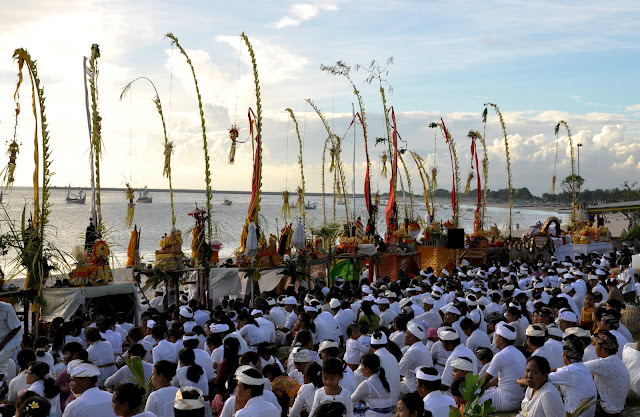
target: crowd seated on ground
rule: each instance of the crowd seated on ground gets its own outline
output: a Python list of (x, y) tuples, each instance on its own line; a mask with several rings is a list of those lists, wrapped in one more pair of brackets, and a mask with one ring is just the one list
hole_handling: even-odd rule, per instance
[(465, 377), (479, 374), (481, 386), (475, 394), (481, 403), (490, 400), (495, 412), (517, 412), (519, 416), (536, 417), (563, 416), (585, 406), (585, 417), (618, 415), (623, 411), (633, 376), (622, 361), (622, 350), (635, 349), (631, 332), (620, 322), (623, 308), (636, 302), (636, 276), (628, 261), (635, 248), (608, 255), (591, 254), (569, 259), (473, 267), (465, 261), (451, 270), (427, 269), (411, 277), (400, 271), (400, 279), (393, 282), (387, 277), (364, 277), (359, 281), (313, 279), (307, 286), (287, 286), (282, 294), (266, 292), (249, 301), (227, 296), (210, 311), (183, 296), (179, 306), (166, 305), (163, 292), (158, 290), (135, 326), (120, 313), (116, 317), (79, 315), (68, 321), (54, 319), (47, 335), (36, 338), (21, 332), (14, 311), (3, 302), (0, 327), (1, 365), (5, 378), (4, 407), (0, 407), (1, 416), (93, 417), (120, 416), (323, 417), (334, 416), (397, 417), (448, 416), (451, 409), (465, 410)]

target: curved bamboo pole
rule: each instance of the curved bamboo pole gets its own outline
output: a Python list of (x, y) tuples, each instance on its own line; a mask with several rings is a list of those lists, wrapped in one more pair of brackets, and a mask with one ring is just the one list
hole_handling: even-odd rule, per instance
[[(49, 201), (50, 195), (50, 179), (53, 174), (50, 169), (51, 163), (51, 152), (49, 142), (49, 133), (45, 110), (45, 102), (44, 89), (38, 76), (36, 62), (25, 49), (19, 48), (14, 51), (13, 58), (17, 61), (19, 69), (19, 78), (16, 88), (16, 97), (23, 80), (22, 69), (26, 65), (31, 82), (32, 92), (32, 109), (35, 120), (34, 143), (34, 160), (35, 164), (33, 178), (34, 197), (33, 206), (34, 211), (32, 228), (25, 228), (23, 219), (23, 225), (22, 238), (24, 242), (23, 255), (27, 272), (27, 279), (24, 287), (28, 289), (36, 288), (38, 292), (36, 299), (40, 301), (43, 284), (50, 270), (44, 255), (45, 227), (48, 222), (51, 205)], [(39, 194), (39, 172), (42, 165), (42, 195)], [(39, 139), (41, 139), (42, 159), (40, 159), (39, 148)], [(38, 123), (41, 128), (41, 136), (38, 135)], [(39, 317), (39, 308), (36, 312), (36, 317)]]
[(424, 166), (425, 161), (420, 155), (413, 151), (409, 151), (413, 159), (416, 164), (423, 186), (424, 199), (427, 212), (431, 219), (431, 210), (429, 202), (429, 194), (428, 190), (427, 183), (429, 183), (429, 176)]
[(508, 223), (509, 235), (510, 239), (512, 235), (512, 216), (513, 204), (512, 181), (511, 167), (510, 158), (510, 154), (508, 144), (508, 139), (505, 125), (504, 121), (503, 116), (497, 105), (493, 103), (485, 103), (482, 118), (483, 116), (483, 122), (486, 126), (487, 115), (489, 106), (493, 107), (499, 118), (502, 129), (505, 142), (505, 150), (507, 166), (508, 186), (508, 193), (509, 215)]
[(93, 148), (94, 156), (96, 196), (95, 194), (97, 215), (96, 224), (96, 229), (100, 234), (104, 229), (102, 222), (101, 207), (100, 167), (100, 160), (102, 159), (103, 147), (104, 146), (101, 135), (101, 117), (98, 110), (98, 96), (97, 79), (99, 72), (97, 64), (97, 60), (100, 56), (99, 44), (93, 44), (91, 48), (91, 54), (89, 62), (89, 68), (91, 75), (89, 82), (92, 103), (91, 105), (92, 115), (91, 144)]
[[(398, 152), (398, 157), (401, 162), (404, 169), (408, 189), (410, 197), (410, 210), (407, 210), (406, 203), (406, 198), (405, 201), (405, 213), (410, 212), (410, 221), (415, 220), (414, 210), (413, 205), (414, 207), (414, 197), (409, 172), (402, 156), (402, 152)], [(404, 189), (403, 192), (404, 194)]]
[(299, 144), (299, 151), (298, 162), (300, 166), (301, 176), (301, 191), (302, 203), (300, 207), (300, 214), (303, 220), (303, 224), (305, 224), (305, 182), (303, 166), (303, 146), (301, 137), (299, 131), (299, 126), (292, 109), (286, 107), (285, 111), (287, 111), (294, 122), (297, 136)]
[(487, 194), (488, 190), (487, 186), (488, 182), (488, 168), (489, 166), (488, 153), (485, 140), (482, 136), (478, 131), (469, 131), (468, 137), (472, 138), (474, 137), (480, 141), (483, 147), (483, 157), (482, 161), (483, 173), (483, 179), (484, 183), (483, 188), (483, 200), (481, 210), (481, 221), (484, 226), (485, 211), (487, 203)]
[(253, 71), (256, 97), (256, 113), (257, 117), (256, 126), (257, 131), (256, 136), (261, 140), (257, 140), (258, 154), (258, 160), (253, 162), (258, 166), (257, 188), (255, 198), (255, 207), (251, 219), (247, 218), (247, 228), (251, 220), (258, 226), (258, 219), (259, 215), (261, 198), (260, 194), (262, 182), (262, 113), (260, 89), (257, 66), (254, 51), (248, 38), (243, 31), (240, 35), (247, 47), (251, 58)]
[(557, 138), (558, 136), (561, 125), (565, 127), (567, 132), (568, 139), (570, 147), (571, 167), (571, 181), (572, 203), (572, 215), (571, 220), (576, 228), (577, 217), (576, 219), (576, 204), (577, 206), (576, 188), (575, 181), (576, 183), (575, 165), (575, 161), (573, 143), (570, 129), (567, 123), (563, 120), (560, 120), (555, 127), (555, 134)]
[(173, 143), (168, 141), (168, 138), (166, 126), (159, 94), (155, 85), (151, 80), (143, 76), (135, 79), (126, 85), (123, 89), (120, 96), (120, 101), (124, 98), (134, 82), (141, 79), (147, 80), (152, 86), (156, 94), (153, 101), (160, 116), (162, 124), (164, 137), (164, 153), (165, 159), (163, 169), (163, 175), (167, 177), (169, 182), (172, 224), (172, 228), (175, 228), (176, 219), (175, 215), (171, 171), (171, 156), (174, 150)]
[[(331, 140), (335, 150), (335, 158), (339, 179), (338, 189), (342, 186), (342, 194), (344, 199), (345, 205), (346, 221), (349, 222), (349, 205), (346, 193), (347, 187), (343, 168), (340, 156), (340, 147), (341, 139), (337, 135), (333, 134), (323, 114), (311, 99), (306, 99), (306, 100), (316, 112), (321, 120)], [(323, 201), (324, 199), (324, 191), (323, 193)], [(324, 201), (323, 203), (323, 211), (324, 209)], [(323, 172), (324, 170), (324, 163), (323, 165)], [(339, 194), (340, 190), (338, 190)]]
[(167, 33), (165, 36), (171, 39), (172, 44), (175, 45), (186, 59), (192, 73), (195, 85), (198, 101), (202, 132), (205, 164), (205, 175), (207, 207), (206, 206), (207, 216), (207, 236), (210, 242), (213, 234), (211, 212), (212, 206), (211, 202), (212, 196), (210, 165), (207, 142), (205, 121), (201, 96), (194, 68), (190, 59), (186, 52), (179, 43), (177, 38), (171, 33)]
[(458, 191), (460, 190), (460, 186), (459, 165), (454, 140), (446, 128), (443, 123), (436, 123), (438, 122), (429, 124), (429, 128), (434, 128), (439, 127), (449, 146), (454, 180), (453, 179), (452, 202), (452, 208), (454, 209), (454, 213), (452, 221), (455, 227), (458, 227), (459, 209), (459, 204)]

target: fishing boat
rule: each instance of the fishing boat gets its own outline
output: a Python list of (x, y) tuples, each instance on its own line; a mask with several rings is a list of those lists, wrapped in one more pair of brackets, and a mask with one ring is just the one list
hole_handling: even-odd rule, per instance
[(146, 185), (142, 190), (139, 191), (139, 196), (137, 200), (138, 203), (152, 203), (152, 195), (149, 191)]
[(317, 207), (317, 202), (310, 202), (308, 201), (305, 205), (305, 209), (308, 210), (315, 210)]
[(67, 193), (65, 201), (66, 203), (77, 204), (85, 204), (86, 199), (86, 195), (83, 189), (78, 189), (77, 193), (73, 193), (69, 184), (67, 191)]
[(232, 205), (232, 201), (225, 197), (222, 202), (222, 205), (229, 206), (230, 206)]

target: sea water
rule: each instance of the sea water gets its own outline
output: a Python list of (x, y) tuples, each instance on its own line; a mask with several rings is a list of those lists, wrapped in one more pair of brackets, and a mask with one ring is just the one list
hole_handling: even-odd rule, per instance
[[(46, 232), (47, 238), (60, 250), (68, 254), (72, 252), (74, 246), (83, 245), (86, 230), (91, 213), (91, 194), (89, 190), (86, 205), (65, 203), (66, 189), (52, 189), (50, 200), (52, 205)], [(221, 260), (231, 255), (239, 248), (241, 232), (246, 219), (251, 195), (214, 192), (212, 202), (212, 215), (216, 236), (224, 245), (220, 253)], [(143, 262), (153, 262), (155, 250), (159, 248), (159, 243), (164, 234), (170, 232), (171, 226), (170, 193), (166, 191), (153, 193), (153, 203), (136, 203), (134, 223), (141, 230), (140, 251)], [(125, 226), (128, 202), (123, 191), (102, 191), (101, 196), (101, 207), (103, 223), (107, 230), (105, 236), (112, 252), (112, 267), (122, 267), (126, 262), (126, 252), (132, 229)], [(183, 231), (183, 252), (190, 254), (191, 230), (195, 224), (194, 219), (187, 214), (197, 206), (204, 207), (206, 198), (204, 192), (175, 192), (173, 196), (177, 228)], [(32, 210), (33, 192), (31, 188), (18, 187), (5, 191), (2, 205), (5, 213), (0, 224), (0, 233), (6, 233), (10, 230), (6, 222), (7, 215), (19, 225), (22, 210), (26, 204), (27, 218)], [(283, 204), (281, 194), (262, 194), (260, 206), (261, 227), (269, 234), (279, 235), (279, 231), (285, 224), (280, 211)], [(567, 213), (561, 214), (551, 209), (547, 211), (516, 207), (512, 209), (513, 228), (523, 229), (554, 216), (565, 222), (568, 217)], [(310, 196), (305, 200), (317, 203), (317, 208), (306, 212), (307, 237), (311, 228), (321, 226), (323, 222), (322, 196)], [(485, 224), (496, 225), (504, 231), (508, 221), (508, 208), (487, 207)], [(467, 232), (472, 230), (475, 206), (460, 205), (460, 224)], [(440, 204), (434, 220), (443, 221), (452, 217), (451, 204)], [(355, 201), (355, 212), (365, 223), (367, 218), (364, 198), (358, 196)], [(327, 222), (333, 220), (333, 196), (325, 196)], [(414, 216), (422, 218), (427, 214), (421, 198), (415, 201)], [(0, 263), (4, 271), (8, 272), (8, 264), (16, 254), (9, 252)], [(340, 220), (345, 218), (345, 205), (336, 205), (336, 218)], [(378, 217), (378, 231), (384, 231), (384, 205)], [(291, 208), (292, 221), (298, 222), (300, 215), (296, 209)], [(398, 206), (399, 216), (404, 219), (404, 208), (402, 198)], [(354, 200), (349, 198), (349, 214), (353, 215)], [(221, 204), (225, 197), (234, 202), (229, 207)], [(292, 191), (289, 202), (295, 202), (297, 196)]]

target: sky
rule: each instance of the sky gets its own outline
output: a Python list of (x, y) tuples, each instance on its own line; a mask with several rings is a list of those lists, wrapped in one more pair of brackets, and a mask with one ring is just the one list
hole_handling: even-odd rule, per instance
[[(597, 2), (593, 1), (347, 1), (160, 1), (26, 0), (5, 6), (0, 17), (0, 137), (10, 143), (14, 133), (14, 95), (18, 68), (12, 57), (15, 48), (26, 48), (36, 61), (47, 102), (46, 113), (51, 138), (53, 185), (90, 186), (89, 143), (84, 97), (82, 61), (94, 43), (100, 44), (98, 91), (105, 155), (100, 167), (102, 187), (123, 187), (127, 180), (135, 187), (168, 188), (168, 180), (162, 176), (164, 139), (160, 119), (152, 101), (154, 90), (146, 80), (137, 81), (121, 102), (121, 88), (140, 75), (153, 81), (161, 98), (169, 136), (176, 149), (172, 159), (173, 188), (205, 189), (203, 144), (194, 79), (185, 59), (164, 35), (173, 32), (190, 57), (196, 73), (204, 107), (214, 190), (250, 190), (252, 157), (250, 142), (239, 144), (235, 164), (228, 165), (229, 129), (235, 123), (240, 129), (240, 141), (248, 138), (248, 108), (257, 109), (250, 55), (239, 34), (244, 31), (254, 47), (259, 76), (263, 121), (263, 191), (293, 190), (300, 182), (297, 135), (286, 108), (293, 108), (304, 144), (303, 161), (307, 191), (321, 191), (322, 151), (327, 134), (317, 115), (304, 99), (310, 98), (321, 109), (334, 133), (342, 137), (342, 159), (350, 188), (353, 180), (353, 147), (356, 140), (355, 188), (362, 193), (365, 164), (362, 127), (349, 128), (356, 99), (348, 79), (321, 71), (320, 65), (334, 65), (339, 59), (352, 67), (350, 76), (363, 97), (368, 129), (373, 191), (388, 192), (388, 180), (380, 177), (382, 146), (374, 146), (374, 138), (386, 135), (378, 82), (366, 83), (368, 65), (374, 60), (382, 67), (393, 57), (384, 74), (387, 102), (395, 110), (398, 130), (407, 147), (438, 167), (440, 187), (451, 189), (451, 167), (446, 140), (427, 125), (442, 118), (454, 137), (463, 185), (471, 164), (468, 130), (477, 130), (485, 136), (489, 155), (489, 189), (507, 186), (505, 143), (496, 113), (490, 112), (485, 128), (481, 118), (484, 102), (496, 103), (503, 113), (508, 137), (514, 188), (528, 187), (535, 195), (550, 191), (554, 171), (560, 180), (571, 173), (570, 148), (564, 129), (556, 138), (553, 127), (562, 119), (570, 125), (574, 145), (581, 143), (579, 163), (586, 189), (611, 188), (640, 177), (640, 96), (637, 76), (640, 59), (640, 4), (636, 1)], [(16, 186), (32, 184), (34, 118), (31, 112), (31, 87), (26, 79), (20, 91), (21, 112), (16, 132), (21, 148), (17, 163)], [(421, 192), (422, 186), (414, 163), (406, 157), (413, 190)], [(0, 155), (0, 166), (5, 167), (9, 157)]]

